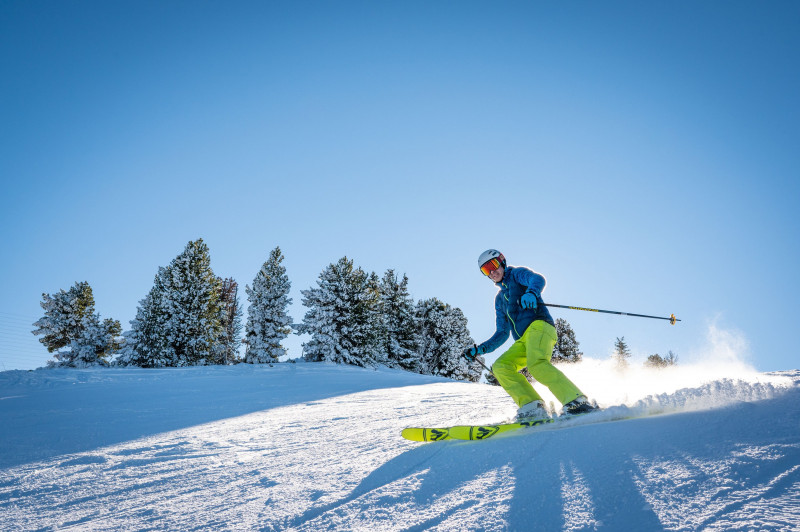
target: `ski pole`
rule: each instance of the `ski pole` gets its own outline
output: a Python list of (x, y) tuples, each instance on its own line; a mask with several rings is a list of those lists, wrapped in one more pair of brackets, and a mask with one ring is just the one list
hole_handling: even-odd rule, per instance
[(487, 371), (494, 376), (494, 375), (491, 369), (484, 364), (478, 357), (477, 354), (475, 360), (478, 361), (481, 366)]
[[(491, 369), (484, 364), (479, 358), (480, 354), (479, 356), (476, 352), (475, 358), (473, 360), (477, 361), (484, 369), (494, 376), (494, 374)], [(477, 344), (475, 344), (475, 347), (477, 351)]]
[(647, 315), (623, 312), (588, 308), (555, 304), (545, 303), (546, 306), (551, 307), (565, 308), (569, 309), (594, 312), (605, 313), (619, 315), (639, 317), (656, 319), (667, 320), (674, 326), (677, 321), (682, 321), (676, 318), (674, 314), (671, 314), (670, 317), (664, 317)]

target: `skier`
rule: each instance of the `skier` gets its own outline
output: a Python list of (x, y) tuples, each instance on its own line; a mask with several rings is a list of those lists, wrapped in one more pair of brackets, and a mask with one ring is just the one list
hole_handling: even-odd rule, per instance
[(516, 342), (494, 362), (492, 371), (499, 383), (512, 398), (519, 407), (515, 421), (524, 422), (551, 418), (540, 396), (519, 371), (526, 366), (534, 379), (546, 386), (563, 405), (563, 414), (572, 415), (584, 413), (597, 409), (578, 388), (558, 369), (549, 362), (558, 337), (553, 320), (541, 297), (545, 284), (545, 277), (525, 267), (507, 266), (505, 256), (497, 250), (490, 249), (479, 255), (478, 264), (482, 273), (490, 278), (500, 289), (495, 299), (496, 321), (496, 331), (490, 339), (464, 351), (464, 356), (470, 361), (481, 355), (494, 351), (506, 341), (510, 333)]

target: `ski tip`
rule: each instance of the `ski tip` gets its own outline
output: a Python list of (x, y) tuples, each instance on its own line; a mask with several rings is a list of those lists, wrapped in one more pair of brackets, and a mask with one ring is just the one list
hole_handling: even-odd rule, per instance
[(437, 441), (449, 439), (449, 428), (432, 428), (410, 427), (411, 428), (406, 428), (401, 431), (401, 436), (406, 439), (413, 441), (424, 442)]

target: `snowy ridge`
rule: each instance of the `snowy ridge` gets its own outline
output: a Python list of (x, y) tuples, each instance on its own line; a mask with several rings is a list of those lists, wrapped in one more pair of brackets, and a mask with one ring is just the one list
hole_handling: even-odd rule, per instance
[[(411, 425), (497, 422), (515, 411), (502, 390), (492, 386), (462, 383), (387, 369), (374, 370), (317, 363), (145, 370), (134, 369), (60, 370), (0, 373), (0, 426), (0, 449), (0, 530), (67, 529), (116, 530), (165, 529), (258, 530), (528, 530), (534, 524), (542, 530), (796, 530), (800, 524), (800, 372), (765, 375), (736, 369), (697, 372), (688, 367), (674, 374), (602, 371), (593, 362), (566, 370), (581, 380), (584, 371), (593, 373), (597, 400), (607, 407), (602, 424), (578, 417), (564, 424), (520, 431), (479, 442), (451, 441), (421, 444), (400, 439), (399, 430)], [(634, 385), (645, 379), (652, 394), (641, 394)], [(627, 382), (626, 401), (610, 404)], [(712, 375), (703, 383), (697, 373)]]

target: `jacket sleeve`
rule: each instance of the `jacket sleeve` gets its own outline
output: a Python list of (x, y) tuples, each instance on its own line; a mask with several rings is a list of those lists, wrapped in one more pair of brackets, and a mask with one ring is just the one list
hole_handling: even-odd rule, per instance
[(501, 302), (501, 294), (498, 294), (495, 299), (496, 321), (496, 331), (490, 339), (482, 343), (479, 347), (483, 348), (485, 353), (490, 353), (503, 345), (508, 338), (510, 333), (510, 327)]
[(527, 287), (526, 293), (532, 293), (539, 300), (541, 300), (541, 294), (546, 284), (544, 276), (524, 267), (516, 267), (513, 271), (516, 281), (520, 284)]

